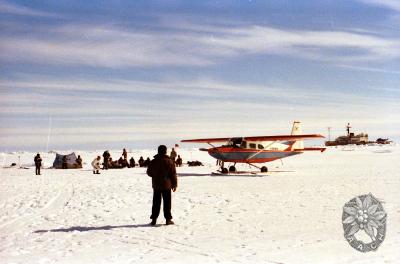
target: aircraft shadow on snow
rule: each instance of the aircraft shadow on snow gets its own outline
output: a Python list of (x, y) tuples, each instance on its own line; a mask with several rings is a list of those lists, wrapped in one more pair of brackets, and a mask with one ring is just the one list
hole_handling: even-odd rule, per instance
[(199, 176), (218, 177), (248, 177), (252, 178), (257, 177), (266, 177), (271, 176), (272, 173), (288, 173), (293, 172), (295, 171), (287, 170), (273, 170), (268, 172), (268, 174), (262, 174), (247, 172), (240, 172), (232, 174), (232, 173), (225, 174), (215, 173), (217, 174), (209, 173), (177, 173), (178, 177), (195, 177)]
[(150, 224), (138, 224), (136, 225), (121, 225), (115, 226), (111, 225), (99, 226), (75, 226), (66, 228), (62, 228), (45, 230), (37, 230), (32, 233), (60, 232), (72, 232), (77, 231), (82, 232), (93, 231), (104, 230), (108, 230), (124, 228), (134, 228), (151, 227)]
[(265, 177), (269, 175), (266, 175), (248, 174), (220, 174), (202, 173), (177, 173), (178, 177), (195, 177), (199, 176), (218, 177)]

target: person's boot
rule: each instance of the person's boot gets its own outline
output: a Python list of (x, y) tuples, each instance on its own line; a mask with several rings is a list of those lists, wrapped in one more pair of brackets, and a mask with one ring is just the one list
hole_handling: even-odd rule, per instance
[(171, 219), (167, 219), (169, 220), (166, 220), (166, 225), (174, 225), (174, 223)]
[(156, 219), (152, 219), (151, 223), (150, 224), (151, 226), (155, 226), (156, 224)]

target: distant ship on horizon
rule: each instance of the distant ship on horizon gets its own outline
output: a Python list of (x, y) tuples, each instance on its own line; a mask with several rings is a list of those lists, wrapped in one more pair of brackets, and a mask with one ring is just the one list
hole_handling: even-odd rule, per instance
[(349, 131), (351, 127), (349, 122), (346, 127), (347, 135), (337, 137), (334, 141), (330, 141), (330, 140), (325, 142), (325, 146), (329, 146), (346, 145), (351, 144), (360, 145), (364, 145), (370, 143), (376, 143), (374, 142), (370, 142), (368, 138), (368, 134), (364, 133), (361, 133), (356, 135), (352, 132)]

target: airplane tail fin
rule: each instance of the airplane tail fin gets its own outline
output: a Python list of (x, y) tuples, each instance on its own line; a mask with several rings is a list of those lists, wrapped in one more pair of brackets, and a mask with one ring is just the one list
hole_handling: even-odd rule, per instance
[[(302, 131), (301, 122), (298, 121), (294, 121), (293, 124), (292, 128), (291, 135), (301, 135), (302, 133)], [(291, 150), (298, 149), (304, 149), (304, 144), (303, 140), (297, 140), (296, 142), (295, 140), (291, 146)]]

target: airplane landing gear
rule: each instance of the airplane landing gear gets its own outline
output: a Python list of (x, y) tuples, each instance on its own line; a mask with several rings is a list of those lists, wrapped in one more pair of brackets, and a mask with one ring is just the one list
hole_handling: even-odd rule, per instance
[(223, 168), (222, 166), (221, 171), (223, 174), (228, 174), (228, 169), (224, 167)]
[(247, 164), (250, 166), (252, 166), (259, 169), (262, 173), (264, 173), (268, 172), (268, 168), (266, 166), (262, 166), (261, 168), (253, 164), (249, 163)]
[(236, 172), (236, 170), (235, 166), (230, 166), (229, 168), (229, 172)]

